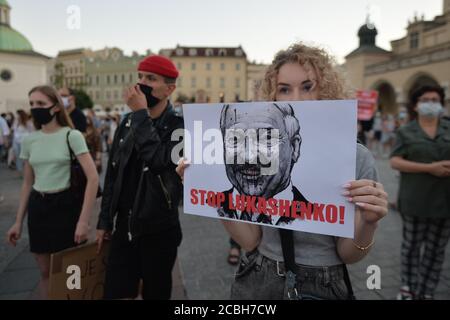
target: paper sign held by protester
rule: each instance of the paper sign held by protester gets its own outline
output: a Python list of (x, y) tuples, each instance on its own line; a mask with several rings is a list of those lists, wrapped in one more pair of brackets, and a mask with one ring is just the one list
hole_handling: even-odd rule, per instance
[(97, 256), (97, 244), (92, 244), (73, 248), (51, 255), (51, 264), (49, 286), (49, 298), (53, 300), (99, 300), (103, 298), (105, 271), (106, 269), (107, 257), (109, 250), (109, 243), (105, 241), (101, 253)]
[(249, 223), (313, 233), (353, 238), (355, 206), (342, 195), (343, 185), (355, 179), (357, 138), (357, 101), (268, 102), (196, 105), (183, 105), (185, 123), (184, 152), (191, 165), (184, 173), (184, 209), (187, 214)]

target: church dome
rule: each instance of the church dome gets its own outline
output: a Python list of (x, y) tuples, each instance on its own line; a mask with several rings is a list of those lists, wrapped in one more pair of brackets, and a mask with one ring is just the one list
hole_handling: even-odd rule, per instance
[(372, 37), (376, 37), (378, 34), (378, 32), (374, 25), (363, 24), (365, 25), (361, 26), (358, 32), (358, 37), (368, 37), (366, 36)]
[[(17, 31), (8, 26), (4, 25), (0, 25), (0, 51), (32, 51), (33, 49), (32, 45), (26, 37)], [(0, 0), (1, 2), (5, 0)]]
[(26, 51), (32, 51), (33, 47), (27, 38), (19, 32), (12, 28), (10, 24), (10, 12), (11, 8), (6, 0), (0, 0), (0, 51), (11, 51), (15, 52)]

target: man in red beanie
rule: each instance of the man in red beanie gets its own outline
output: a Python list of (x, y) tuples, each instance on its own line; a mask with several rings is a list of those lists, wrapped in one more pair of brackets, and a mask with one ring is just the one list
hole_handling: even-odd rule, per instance
[(161, 56), (150, 56), (143, 60), (138, 66), (139, 82), (125, 92), (126, 102), (132, 112), (126, 116), (116, 132), (111, 150), (105, 181), (101, 210), (97, 227), (97, 236), (98, 250), (102, 249), (103, 240), (112, 238), (106, 273), (104, 299), (132, 299), (138, 297), (139, 283), (143, 282), (142, 298), (146, 299), (167, 300), (171, 297), (172, 280), (171, 276), (177, 253), (182, 237), (178, 214), (178, 207), (182, 194), (182, 183), (175, 170), (179, 158), (172, 160), (172, 149), (179, 141), (172, 141), (172, 133), (176, 130), (183, 130), (183, 121), (173, 110), (169, 98), (176, 88), (176, 80), (179, 74), (175, 66), (168, 58)]

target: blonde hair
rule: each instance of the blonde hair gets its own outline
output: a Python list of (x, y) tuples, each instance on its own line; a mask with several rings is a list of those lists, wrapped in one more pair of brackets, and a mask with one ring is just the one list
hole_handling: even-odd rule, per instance
[[(60, 109), (56, 114), (56, 119), (58, 124), (63, 127), (69, 127), (73, 129), (74, 126), (70, 118), (56, 89), (50, 86), (38, 86), (31, 89), (29, 93), (29, 97), (33, 92), (39, 92), (47, 97), (54, 105)], [(34, 124), (36, 129), (39, 130), (43, 127), (33, 119)]]
[(278, 76), (280, 68), (287, 63), (297, 63), (307, 68), (312, 68), (315, 72), (317, 76), (317, 81), (319, 93), (319, 100), (337, 100), (349, 98), (351, 94), (345, 83), (343, 78), (336, 69), (336, 63), (333, 57), (324, 50), (318, 47), (308, 46), (300, 42), (290, 46), (287, 50), (283, 50), (277, 53), (272, 63), (268, 68), (265, 75), (262, 88), (262, 92), (265, 99), (272, 101), (276, 100), (276, 93)]

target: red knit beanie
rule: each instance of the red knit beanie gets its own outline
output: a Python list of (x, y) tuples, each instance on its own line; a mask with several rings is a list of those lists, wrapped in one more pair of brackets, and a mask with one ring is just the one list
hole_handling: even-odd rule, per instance
[(151, 72), (165, 77), (177, 79), (179, 75), (179, 73), (173, 62), (169, 59), (163, 56), (154, 55), (148, 57), (141, 61), (139, 65), (138, 70), (139, 71)]

